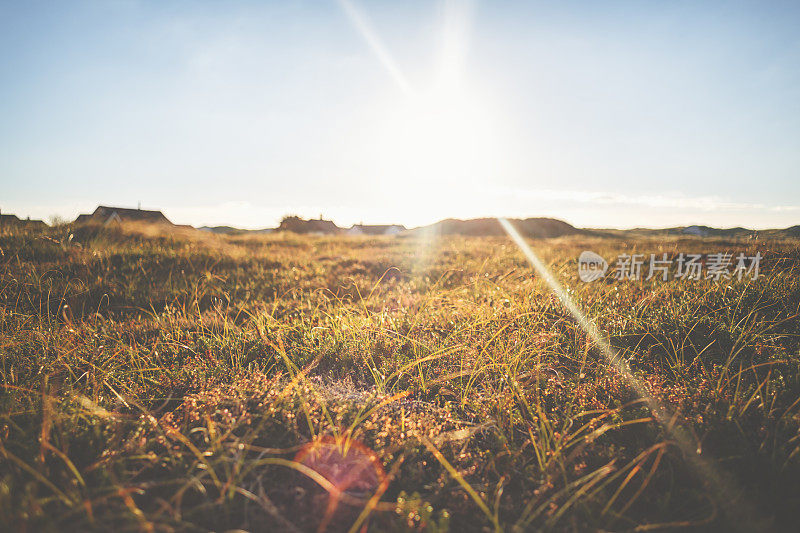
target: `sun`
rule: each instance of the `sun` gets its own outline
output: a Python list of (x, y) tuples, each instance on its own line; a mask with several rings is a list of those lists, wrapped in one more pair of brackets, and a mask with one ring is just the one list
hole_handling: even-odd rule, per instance
[(476, 193), (483, 185), (496, 179), (504, 166), (502, 129), (498, 119), (500, 115), (490, 104), (491, 100), (464, 74), (471, 7), (468, 2), (445, 2), (442, 16), (441, 47), (434, 76), (429, 84), (411, 83), (370, 25), (366, 17), (348, 0), (340, 0), (344, 10), (399, 89), (394, 98), (383, 103), (383, 112), (372, 118), (369, 136), (362, 145), (361, 157), (369, 160), (369, 167), (375, 170), (372, 187), (381, 194), (389, 195), (402, 209), (404, 219), (424, 223), (431, 222), (442, 210), (443, 201), (448, 204), (448, 212), (475, 213), (481, 202)]
[(478, 100), (461, 88), (446, 88), (436, 87), (426, 93), (410, 96), (390, 112), (384, 133), (385, 150), (390, 153), (394, 152), (392, 159), (401, 161), (409, 172), (427, 181), (431, 179), (449, 179), (460, 181), (490, 170), (495, 155), (493, 125), (487, 110)]
[(389, 107), (373, 141), (372, 154), (385, 188), (390, 188), (412, 218), (426, 219), (440, 211), (445, 197), (450, 204), (458, 203), (461, 210), (467, 211), (469, 206), (463, 204), (478, 201), (469, 194), (478, 185), (494, 179), (502, 165), (502, 145), (493, 113), (483, 100), (463, 86), (456, 85), (450, 86), (436, 85), (427, 91), (410, 94)]

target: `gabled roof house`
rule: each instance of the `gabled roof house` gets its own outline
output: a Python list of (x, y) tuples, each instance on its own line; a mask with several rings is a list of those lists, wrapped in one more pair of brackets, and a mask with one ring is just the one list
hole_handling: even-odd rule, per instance
[(173, 226), (173, 223), (167, 219), (161, 211), (157, 211), (127, 208), (104, 206), (98, 206), (93, 213), (79, 215), (75, 221), (76, 223), (95, 222), (107, 225), (113, 222), (121, 223), (124, 222), (143, 222), (153, 224), (160, 224)]
[(396, 235), (406, 230), (405, 226), (396, 224), (380, 225), (373, 225), (355, 224), (347, 230), (347, 234), (354, 235)]

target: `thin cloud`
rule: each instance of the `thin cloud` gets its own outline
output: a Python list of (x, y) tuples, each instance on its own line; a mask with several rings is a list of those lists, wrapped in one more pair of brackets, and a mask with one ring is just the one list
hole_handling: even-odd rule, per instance
[(603, 191), (575, 190), (539, 189), (528, 189), (505, 187), (495, 187), (487, 191), (502, 196), (513, 196), (541, 200), (571, 202), (598, 205), (623, 205), (660, 208), (688, 209), (706, 211), (737, 210), (765, 210), (779, 212), (800, 210), (800, 206), (792, 205), (769, 205), (762, 203), (737, 202), (719, 196), (704, 196), (690, 197), (678, 195), (632, 195)]

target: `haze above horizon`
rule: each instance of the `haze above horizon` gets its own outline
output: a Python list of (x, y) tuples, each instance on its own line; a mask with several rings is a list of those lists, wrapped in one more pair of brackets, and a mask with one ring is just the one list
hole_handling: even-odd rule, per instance
[(444, 219), (490, 216), (559, 218), (579, 227), (661, 227), (700, 224), (719, 227), (782, 228), (800, 223), (800, 33), (800, 6), (789, 2), (608, 2), (437, 2), (295, 1), (286, 3), (117, 1), (0, 4), (0, 210), (34, 218), (74, 217), (101, 204), (160, 209), (175, 223), (262, 228), (276, 225), (284, 214), (331, 218), (342, 227), (357, 223), (398, 223), (413, 227)]

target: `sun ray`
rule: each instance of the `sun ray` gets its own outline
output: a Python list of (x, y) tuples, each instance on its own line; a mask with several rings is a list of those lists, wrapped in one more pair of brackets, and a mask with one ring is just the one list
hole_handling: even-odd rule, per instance
[(351, 0), (339, 0), (339, 4), (354, 26), (366, 42), (371, 50), (376, 56), (403, 92), (407, 94), (412, 94), (412, 87), (408, 80), (377, 34), (373, 29), (366, 16), (355, 5)]
[(632, 374), (623, 360), (596, 326), (580, 309), (571, 297), (507, 218), (498, 218), (499, 223), (521, 251), (534, 269), (573, 317), (595, 346), (601, 353), (609, 366), (615, 370), (647, 405), (656, 420), (679, 447), (688, 463), (708, 486), (716, 504), (725, 510), (742, 531), (760, 530), (764, 526), (755, 520), (756, 514), (751, 505), (740, 496), (744, 494), (729, 474), (716, 468), (713, 464), (702, 457), (688, 430), (677, 420), (677, 416), (650, 394), (642, 381)]

